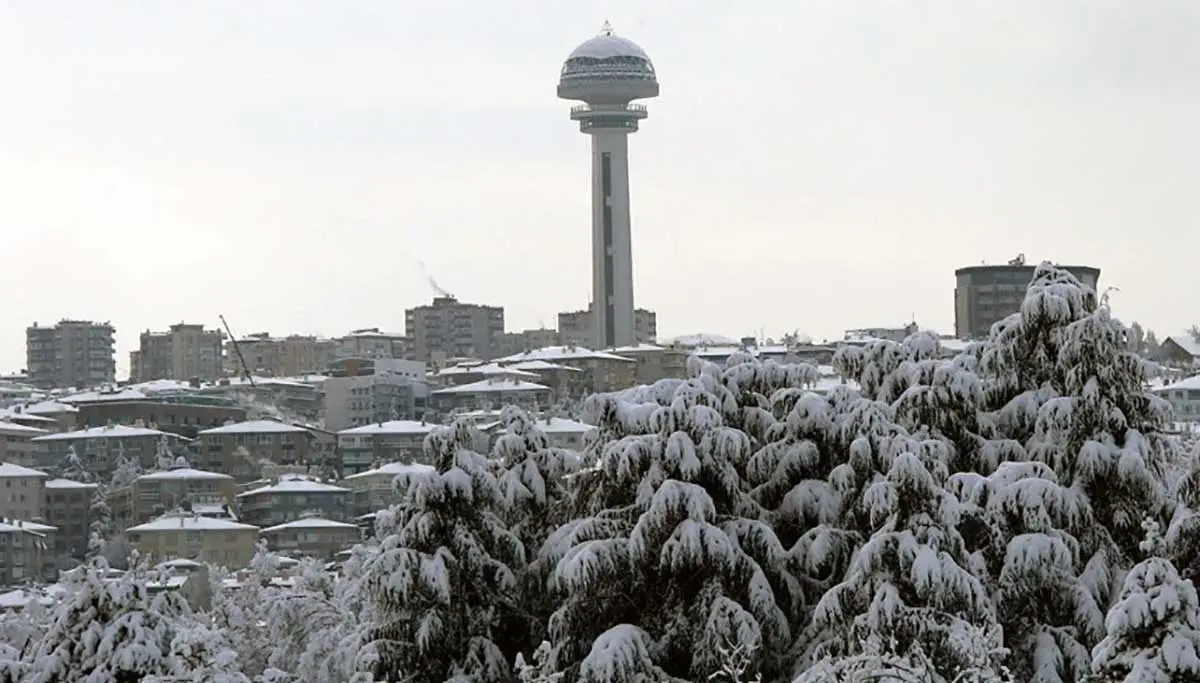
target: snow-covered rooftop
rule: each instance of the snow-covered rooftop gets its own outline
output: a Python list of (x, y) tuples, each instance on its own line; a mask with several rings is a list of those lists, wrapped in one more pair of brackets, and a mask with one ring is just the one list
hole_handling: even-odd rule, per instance
[(137, 389), (127, 387), (116, 390), (103, 389), (84, 391), (62, 397), (58, 400), (63, 403), (90, 403), (145, 400), (149, 394)]
[(166, 515), (146, 523), (129, 528), (126, 532), (157, 532), (178, 530), (201, 531), (220, 531), (257, 530), (258, 527), (228, 520), (194, 515)]
[(665, 342), (669, 345), (674, 345), (691, 348), (703, 346), (707, 347), (722, 346), (737, 346), (741, 343), (737, 340), (720, 335), (707, 333), (696, 333), (694, 334), (684, 335), (670, 339)]
[(71, 432), (52, 434), (34, 438), (33, 441), (46, 441), (69, 440), (96, 438), (118, 438), (151, 436), (156, 437), (166, 437), (183, 441), (190, 441), (190, 439), (174, 434), (144, 427), (137, 427), (117, 424), (88, 428)]
[(372, 476), (385, 475), (397, 476), (403, 474), (411, 474), (433, 472), (434, 468), (426, 464), (414, 463), (388, 463), (377, 468), (354, 474), (344, 477), (343, 481), (353, 480)]
[(547, 434), (574, 433), (584, 433), (594, 429), (594, 426), (581, 422), (564, 418), (554, 417), (547, 419), (538, 419), (535, 424), (538, 429)]
[(1200, 389), (1200, 375), (1196, 375), (1153, 389), (1156, 392), (1167, 392), (1175, 390), (1195, 390)]
[(607, 349), (605, 351), (618, 354), (625, 353), (638, 353), (660, 351), (664, 350), (665, 347), (647, 343), (638, 343), (630, 346), (624, 346)]
[(309, 479), (301, 475), (282, 475), (277, 483), (262, 487), (239, 494), (239, 498), (258, 494), (295, 493), (332, 493), (349, 492), (346, 488)]
[(270, 420), (255, 420), (225, 425), (220, 427), (198, 431), (199, 435), (248, 434), (270, 434), (299, 433), (308, 432), (304, 428), (281, 422)]
[(3, 416), (0, 416), (0, 431), (12, 435), (18, 434), (31, 436), (41, 434), (48, 434), (47, 430), (37, 428), (6, 421), (3, 420)]
[(358, 529), (357, 525), (350, 523), (342, 522), (321, 518), (312, 517), (314, 518), (304, 518), (289, 522), (261, 529), (261, 532), (267, 532), (282, 531), (292, 529), (329, 529), (333, 528), (340, 529)]
[(44, 472), (19, 465), (11, 463), (4, 462), (0, 464), (0, 478), (21, 477), (48, 477), (48, 475)]
[(28, 413), (23, 410), (19, 411), (11, 409), (0, 409), (0, 420), (15, 422), (19, 421), (30, 422), (47, 425), (52, 425), (56, 423), (57, 419), (47, 416)]
[(18, 527), (44, 534), (57, 531), (58, 527), (42, 523), (0, 517), (0, 523), (12, 527)]
[(1164, 341), (1170, 340), (1192, 356), (1196, 357), (1200, 357), (1200, 343), (1189, 331), (1184, 333), (1167, 337)]
[(78, 407), (58, 401), (47, 400), (31, 404), (23, 407), (21, 412), (25, 414), (30, 414), (39, 416), (60, 413), (69, 413), (78, 412)]
[(525, 392), (530, 391), (548, 390), (551, 388), (544, 385), (510, 378), (492, 378), (457, 386), (443, 388), (432, 393), (437, 394), (471, 394)]
[(529, 360), (510, 364), (507, 367), (536, 373), (541, 372), (556, 371), (583, 372), (583, 369), (551, 362), (544, 360)]
[(496, 363), (507, 364), (512, 364), (535, 360), (554, 362), (570, 360), (602, 359), (635, 362), (630, 359), (610, 353), (599, 351), (594, 351), (581, 346), (571, 346), (551, 346), (526, 351), (498, 359)]
[(5, 610), (24, 609), (32, 602), (36, 601), (45, 606), (50, 606), (56, 603), (55, 598), (36, 589), (23, 587), (0, 594), (0, 610)]
[(445, 368), (435, 373), (438, 377), (468, 374), (477, 374), (485, 376), (499, 376), (533, 378), (535, 379), (539, 376), (535, 373), (511, 366), (502, 366), (496, 363), (488, 363), (476, 365), (459, 365)]
[(185, 467), (170, 470), (147, 473), (137, 477), (136, 481), (156, 481), (165, 480), (190, 479), (231, 480), (231, 476), (220, 473), (194, 469)]
[(44, 483), (44, 487), (48, 489), (94, 489), (98, 487), (98, 484), (92, 483), (84, 483), (62, 478), (49, 479)]
[(380, 423), (376, 423), (350, 428), (337, 432), (338, 436), (346, 435), (350, 436), (361, 435), (399, 435), (428, 434), (441, 425), (409, 420), (393, 420)]
[(585, 58), (602, 59), (617, 57), (635, 57), (649, 61), (649, 57), (642, 48), (632, 41), (612, 33), (611, 28), (606, 26), (605, 30), (599, 35), (585, 41), (576, 47), (570, 54), (567, 59)]

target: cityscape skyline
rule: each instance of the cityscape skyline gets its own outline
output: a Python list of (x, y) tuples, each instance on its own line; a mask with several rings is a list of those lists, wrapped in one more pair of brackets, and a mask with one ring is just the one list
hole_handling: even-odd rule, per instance
[[(1200, 172), (1192, 121), (1200, 107), (1190, 75), (1199, 49), (1172, 27), (1192, 25), (1198, 8), (1179, 3), (1109, 7), (935, 2), (912, 8), (773, 3), (748, 10), (708, 3), (691, 14), (621, 2), (571, 6), (529, 1), (530, 18), (499, 8), (408, 8), (365, 3), (350, 9), (300, 2), (285, 10), (213, 2), (210, 15), (181, 23), (183, 9), (122, 3), (65, 14), (31, 4), (5, 8), (0, 83), (19, 105), (0, 113), (9, 135), (0, 171), (11, 200), (0, 207), (12, 286), (0, 326), (0, 369), (23, 366), (25, 326), (73, 317), (112, 321), (123, 368), (140, 332), (184, 320), (214, 326), (223, 313), (238, 332), (330, 333), (370, 326), (401, 330), (404, 309), (431, 299), (418, 260), (465, 302), (504, 306), (511, 330), (551, 326), (556, 311), (584, 309), (589, 300), (588, 181), (578, 134), (565, 124), (552, 85), (564, 55), (605, 18), (650, 51), (671, 80), (670, 96), (655, 102), (655, 133), (639, 141), (632, 157), (636, 305), (659, 312), (661, 337), (703, 331), (736, 337), (762, 329), (774, 337), (796, 328), (820, 339), (849, 328), (916, 321), (941, 333), (953, 331), (953, 270), (980, 262), (1003, 263), (1014, 255), (1099, 266), (1119, 317), (1167, 336), (1200, 318), (1188, 296), (1200, 279), (1188, 259), (1200, 242), (1191, 222), (1189, 189)], [(756, 297), (748, 283), (773, 293)]]

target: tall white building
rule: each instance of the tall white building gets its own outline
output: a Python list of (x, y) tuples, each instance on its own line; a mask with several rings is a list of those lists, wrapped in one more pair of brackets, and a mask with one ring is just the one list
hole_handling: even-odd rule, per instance
[(399, 419), (419, 419), (423, 413), (428, 395), (425, 362), (388, 358), (338, 360), (330, 366), (333, 374), (323, 383), (324, 399), (325, 428), (334, 431)]
[(592, 211), (593, 285), (595, 349), (632, 345), (636, 343), (634, 312), (628, 158), (628, 134), (638, 131), (639, 121), (647, 117), (646, 107), (632, 101), (658, 96), (659, 88), (652, 62), (642, 48), (627, 39), (617, 36), (606, 22), (600, 34), (576, 47), (564, 63), (557, 92), (559, 98), (585, 102), (571, 108), (571, 117), (592, 140)]

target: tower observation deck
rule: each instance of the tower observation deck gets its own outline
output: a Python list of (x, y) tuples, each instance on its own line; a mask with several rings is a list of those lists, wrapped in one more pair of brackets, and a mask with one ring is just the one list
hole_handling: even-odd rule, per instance
[(557, 90), (558, 98), (584, 102), (571, 108), (570, 116), (592, 140), (592, 216), (594, 329), (598, 348), (635, 345), (630, 205), (629, 198), (628, 135), (639, 130), (639, 122), (648, 116), (646, 107), (632, 101), (659, 96), (659, 87), (653, 64), (642, 48), (628, 39), (616, 35), (606, 21), (600, 34), (582, 43), (571, 52), (563, 65)]

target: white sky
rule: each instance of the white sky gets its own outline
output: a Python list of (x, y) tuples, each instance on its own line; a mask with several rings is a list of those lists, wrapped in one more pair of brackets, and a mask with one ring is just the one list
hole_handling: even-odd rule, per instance
[(759, 0), (755, 2), (588, 0), (342, 2), (293, 0), (158, 2), (11, 0), (0, 2), (0, 241), (5, 298), (0, 299), (0, 371), (24, 367), (24, 327), (65, 317), (111, 320), (117, 327), (121, 367), (141, 331), (184, 320), (215, 325), (223, 312), (238, 332), (339, 334), (360, 326), (402, 330), (404, 309), (431, 298), (417, 261), (463, 301), (505, 305), (509, 330), (554, 324), (556, 312), (585, 306), (590, 286), (588, 146), (553, 91), (562, 59), (606, 19), (653, 57), (663, 89), (631, 143), (636, 302), (657, 311), (663, 337), (703, 330), (737, 337), (764, 328), (769, 336), (797, 328), (823, 338), (849, 327), (918, 323), (950, 332), (954, 268), (1016, 255), (1100, 266), (1119, 314), (1168, 335), (1197, 321), (1199, 233), (1192, 194), (1200, 177), (1200, 3), (1193, 0), (823, 0)]

